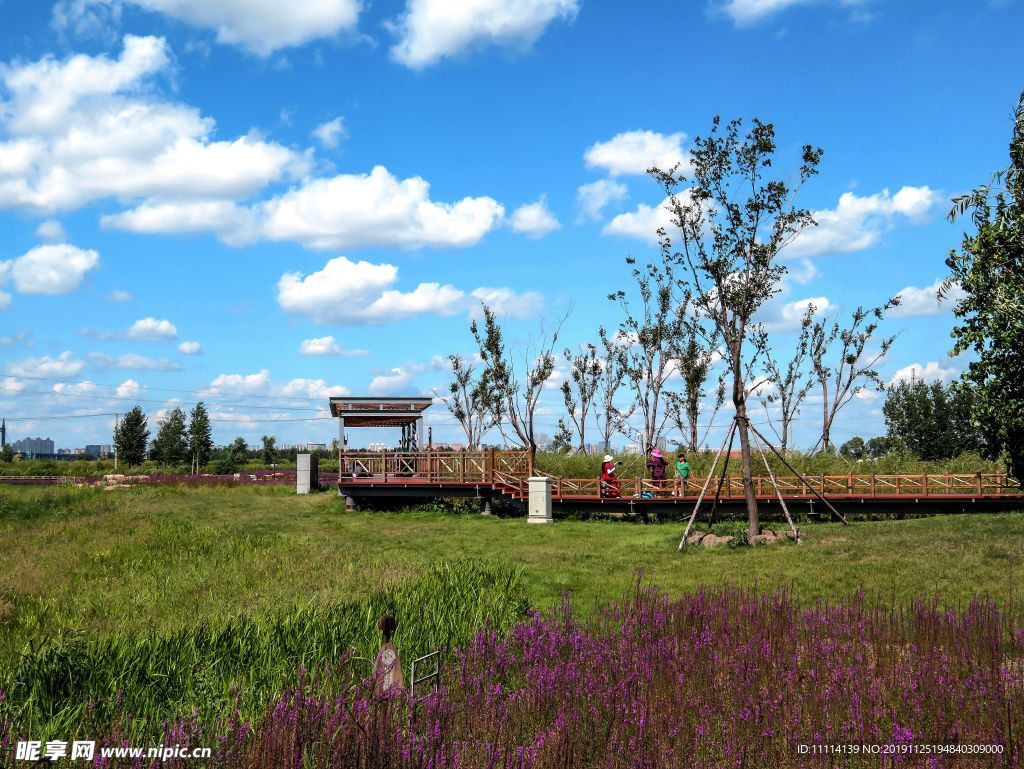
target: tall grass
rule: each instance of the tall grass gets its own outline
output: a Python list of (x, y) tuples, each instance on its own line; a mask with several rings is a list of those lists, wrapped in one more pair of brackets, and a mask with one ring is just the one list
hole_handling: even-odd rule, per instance
[(439, 564), (418, 581), (378, 591), (362, 600), (326, 605), (312, 604), (273, 616), (245, 617), (215, 626), (205, 622), (168, 635), (157, 635), (135, 628), (91, 641), (71, 633), (28, 645), (0, 675), (0, 719), (13, 721), (15, 731), (35, 739), (87, 737), (116, 723), (122, 735), (137, 740), (161, 735), (164, 721), (193, 714), (202, 724), (217, 724), (234, 705), (237, 694), (256, 708), (303, 673), (325, 676), (342, 657), (350, 657), (368, 673), (381, 639), (375, 623), (382, 614), (393, 614), (399, 621), (394, 643), (407, 661), (429, 652), (466, 644), (485, 625), (505, 633), (528, 609), (520, 568), (501, 564), (485, 565), (465, 561)]

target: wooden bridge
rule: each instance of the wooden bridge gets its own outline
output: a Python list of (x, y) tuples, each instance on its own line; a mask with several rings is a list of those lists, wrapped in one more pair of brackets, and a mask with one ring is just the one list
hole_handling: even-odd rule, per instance
[[(499, 496), (520, 506), (528, 498), (529, 454), (523, 451), (491, 451), (344, 452), (337, 488), (354, 505), (441, 497), (470, 496), (488, 503)], [(1004, 473), (959, 473), (955, 474), (863, 474), (792, 476), (775, 476), (786, 503), (798, 511), (820, 513), (814, 491), (822, 495), (841, 512), (962, 512), (1024, 509), (1024, 494), (1018, 482)], [(692, 510), (706, 479), (702, 478), (676, 479), (660, 482), (642, 478), (621, 478), (618, 498), (602, 496), (600, 479), (551, 477), (553, 507), (565, 511), (601, 510), (613, 514), (624, 514)], [(728, 477), (722, 485), (719, 508), (729, 512), (745, 508), (742, 478)], [(770, 477), (756, 475), (753, 480), (758, 501), (769, 516), (780, 508)], [(711, 485), (710, 497), (719, 483), (716, 478)], [(533, 476), (548, 475), (535, 469)]]

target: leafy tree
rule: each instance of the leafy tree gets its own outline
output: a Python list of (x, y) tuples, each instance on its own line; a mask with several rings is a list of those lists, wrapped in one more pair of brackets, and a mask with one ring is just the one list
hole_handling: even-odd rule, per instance
[(725, 379), (719, 378), (715, 395), (714, 405), (702, 435), (699, 430), (699, 421), (701, 406), (710, 392), (705, 386), (714, 360), (714, 351), (701, 344), (696, 330), (689, 324), (678, 357), (675, 361), (676, 369), (683, 381), (683, 392), (665, 391), (664, 396), (669, 419), (678, 431), (687, 438), (687, 449), (695, 452), (703, 442), (711, 428), (715, 416), (724, 402), (726, 391)]
[(520, 444), (530, 452), (531, 469), (537, 450), (535, 422), (536, 409), (545, 384), (553, 373), (555, 364), (554, 350), (565, 318), (564, 317), (549, 334), (542, 324), (539, 336), (534, 343), (527, 342), (518, 352), (525, 362), (521, 377), (516, 368), (516, 352), (506, 346), (502, 330), (492, 310), (486, 304), (482, 306), (483, 318), (483, 329), (474, 318), (471, 324), (471, 331), (477, 343), (489, 385), (495, 389), (492, 405), (492, 419), (502, 432), (503, 437), (509, 441), (504, 429), (505, 419)]
[(740, 441), (742, 471), (749, 535), (759, 533), (759, 512), (753, 481), (747, 401), (749, 373), (763, 349), (753, 331), (755, 313), (777, 292), (786, 269), (778, 260), (780, 252), (807, 227), (815, 224), (810, 212), (796, 207), (792, 202), (798, 189), (815, 174), (823, 151), (806, 144), (801, 151), (801, 164), (792, 183), (780, 178), (769, 178), (776, 149), (774, 126), (756, 119), (744, 135), (741, 120), (730, 121), (724, 128), (716, 116), (709, 136), (696, 138), (691, 153), (693, 174), (684, 174), (679, 167), (669, 170), (651, 169), (650, 173), (661, 183), (668, 196), (668, 208), (677, 242), (672, 240), (664, 228), (658, 231), (664, 265), (680, 268), (682, 296), (678, 301), (691, 298), (702, 325), (705, 344), (712, 348), (721, 339), (731, 385), (731, 395)]
[(667, 380), (674, 372), (687, 322), (688, 301), (679, 301), (675, 294), (677, 285), (671, 264), (649, 264), (643, 269), (636, 266), (634, 258), (627, 258), (627, 264), (632, 265), (632, 274), (636, 282), (640, 301), (638, 306), (631, 303), (624, 289), (608, 295), (619, 304), (625, 316), (616, 332), (621, 343), (613, 345), (605, 330), (601, 328), (602, 342), (606, 349), (614, 349), (620, 358), (618, 362), (625, 374), (625, 383), (633, 392), (633, 401), (642, 424), (635, 430), (623, 419), (618, 427), (628, 433), (646, 450), (656, 445), (668, 418), (667, 410), (663, 406)]
[[(861, 392), (869, 389), (882, 390), (884, 385), (875, 367), (887, 354), (897, 335), (882, 339), (875, 350), (868, 347), (886, 312), (899, 305), (900, 299), (897, 295), (882, 305), (869, 310), (859, 307), (854, 311), (849, 326), (842, 326), (837, 318), (815, 321), (810, 333), (809, 354), (816, 381), (821, 390), (823, 415), (822, 432), (818, 442), (824, 451), (831, 451), (831, 429), (838, 412)], [(828, 362), (830, 354), (835, 363)]]
[(1021, 299), (1024, 294), (1024, 95), (1022, 91), (1015, 110), (1013, 130), (1009, 148), (1010, 166), (994, 175), (990, 184), (979, 187), (969, 194), (954, 199), (950, 219), (970, 213), (976, 233), (964, 235), (959, 251), (952, 249), (946, 261), (951, 273), (939, 295), (944, 295), (957, 285), (961, 293), (954, 312), (959, 322), (952, 332), (955, 356), (970, 349), (978, 358), (969, 364), (962, 380), (976, 390), (972, 413), (985, 438), (985, 450), (990, 459), (1005, 453), (1011, 474), (1024, 481), (1024, 303)]
[[(779, 446), (783, 452), (788, 448), (792, 424), (799, 413), (803, 402), (814, 385), (814, 381), (805, 370), (809, 355), (812, 330), (817, 309), (813, 304), (809, 304), (801, 320), (801, 328), (794, 354), (783, 367), (773, 354), (771, 346), (766, 338), (759, 340), (759, 346), (764, 349), (764, 369), (770, 389), (762, 398), (769, 424), (779, 439)], [(769, 407), (777, 405), (778, 428)]]
[(264, 464), (269, 465), (275, 463), (277, 458), (276, 437), (265, 435), (261, 437), (262, 445), (260, 451), (261, 460)]
[(217, 463), (217, 472), (220, 474), (232, 474), (238, 471), (241, 466), (245, 463), (248, 457), (249, 448), (243, 437), (237, 437), (226, 449), (223, 456)]
[(204, 403), (200, 400), (191, 411), (187, 438), (188, 452), (191, 461), (192, 473), (197, 474), (209, 461), (213, 446), (211, 425), (208, 413)]
[(867, 449), (865, 440), (859, 436), (855, 436), (848, 441), (841, 445), (839, 451), (842, 456), (852, 459), (860, 459), (867, 456)]
[(893, 449), (894, 445), (893, 441), (888, 436), (877, 436), (868, 440), (865, 445), (866, 455), (872, 458), (880, 458), (886, 456)]
[(130, 467), (140, 464), (146, 459), (146, 451), (149, 435), (148, 425), (146, 416), (138, 405), (127, 412), (115, 430), (113, 439), (119, 459), (124, 462)]
[(557, 431), (551, 443), (551, 450), (557, 453), (567, 453), (572, 449), (573, 437), (573, 433), (567, 423), (563, 419), (559, 419)]
[(14, 453), (13, 449), (10, 444), (4, 444), (0, 452), (0, 461), (7, 462), (14, 462)]
[(166, 465), (175, 465), (184, 461), (188, 454), (188, 443), (184, 412), (179, 408), (174, 408), (158, 426), (158, 433), (153, 445), (152, 458)]
[(564, 404), (579, 436), (578, 452), (586, 453), (586, 427), (588, 415), (601, 382), (602, 369), (596, 346), (589, 342), (580, 352), (575, 353), (567, 347), (562, 353), (569, 365), (569, 377), (561, 383)]
[(604, 353), (598, 360), (601, 371), (596, 393), (595, 413), (604, 453), (610, 453), (612, 437), (632, 414), (635, 409), (635, 404), (625, 409), (616, 406), (615, 399), (625, 380), (626, 373), (620, 348), (623, 343), (617, 338), (608, 336), (602, 327), (600, 334)]
[(973, 389), (954, 383), (945, 386), (940, 380), (929, 384), (920, 380), (910, 382), (903, 380), (888, 389), (883, 411), (890, 439), (905, 447), (920, 458), (926, 460), (947, 459), (969, 451), (979, 451), (982, 447), (981, 434), (970, 418), (975, 398)]
[(454, 381), (449, 384), (449, 394), (442, 399), (465, 433), (467, 448), (473, 450), (477, 449), (487, 431), (496, 425), (503, 411), (504, 405), (496, 388), (489, 367), (478, 372), (476, 366), (457, 354), (453, 354), (449, 356)]

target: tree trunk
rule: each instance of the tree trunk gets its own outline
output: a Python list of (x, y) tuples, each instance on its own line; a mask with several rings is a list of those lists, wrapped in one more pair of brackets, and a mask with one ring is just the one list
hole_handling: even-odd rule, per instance
[(749, 436), (749, 428), (745, 402), (741, 399), (735, 405), (740, 439), (742, 474), (748, 521), (748, 536), (752, 537), (760, 534), (759, 521), (759, 510), (752, 478), (752, 466)]

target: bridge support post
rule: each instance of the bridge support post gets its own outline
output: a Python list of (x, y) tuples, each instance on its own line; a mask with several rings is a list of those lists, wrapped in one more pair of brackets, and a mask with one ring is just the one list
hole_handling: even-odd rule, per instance
[(552, 479), (548, 477), (529, 477), (528, 482), (528, 523), (549, 523), (553, 522), (552, 513)]

